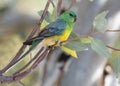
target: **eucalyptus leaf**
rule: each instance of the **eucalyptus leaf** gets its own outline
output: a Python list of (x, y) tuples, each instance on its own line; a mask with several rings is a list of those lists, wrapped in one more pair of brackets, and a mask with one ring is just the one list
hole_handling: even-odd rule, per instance
[[(69, 35), (69, 39), (78, 38), (78, 35), (74, 32), (71, 32), (70, 37)], [(80, 39), (78, 39), (78, 40), (79, 40)]]
[(73, 50), (77, 51), (78, 52), (86, 49), (87, 48), (86, 45), (77, 40), (78, 41), (73, 41), (69, 42), (65, 45), (64, 46)]
[[(44, 20), (50, 23), (51, 21), (51, 15), (49, 11), (47, 11), (44, 19), (46, 19)], [(43, 12), (43, 10), (39, 11), (38, 12), (39, 16), (42, 16)]]
[(57, 17), (57, 10), (58, 9), (54, 8), (50, 18), (51, 22), (52, 22), (57, 19), (58, 15)]
[(100, 55), (104, 57), (110, 57), (111, 55), (111, 54), (108, 50), (104, 42), (98, 39), (93, 39), (91, 43), (91, 46), (94, 51)]
[(88, 44), (92, 42), (91, 38), (89, 37), (87, 38), (82, 38), (80, 39), (81, 43)]
[(64, 44), (65, 47), (69, 48), (78, 52), (86, 49), (86, 47), (87, 49), (86, 44), (82, 43), (80, 39), (79, 38), (79, 37), (76, 33), (72, 32), (71, 33), (68, 39), (69, 40), (73, 40), (69, 42), (68, 40), (68, 42), (65, 46)]
[(120, 78), (119, 73), (120, 75), (120, 66), (119, 68), (120, 62), (120, 57), (114, 57), (114, 63), (113, 61), (114, 65), (113, 63), (114, 70), (117, 76)]
[(118, 82), (120, 83), (120, 66), (119, 68), (120, 62), (120, 57), (114, 57), (113, 61), (114, 60), (113, 64), (114, 62), (113, 67), (113, 68), (117, 78), (118, 78)]
[(72, 50), (64, 46), (59, 47), (65, 52), (69, 54), (75, 58), (78, 58), (77, 54), (75, 50)]
[(96, 16), (93, 22), (93, 26), (95, 30), (96, 29), (101, 32), (103, 33), (103, 31), (104, 33), (107, 28), (107, 24), (108, 26), (107, 22), (106, 18), (105, 18), (108, 12), (109, 11), (105, 11), (101, 13)]

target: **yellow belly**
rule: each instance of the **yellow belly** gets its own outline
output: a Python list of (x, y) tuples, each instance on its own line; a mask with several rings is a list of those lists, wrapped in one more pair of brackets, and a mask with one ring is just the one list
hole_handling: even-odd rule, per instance
[(66, 29), (63, 33), (62, 35), (58, 35), (49, 37), (44, 39), (42, 43), (44, 47), (45, 46), (50, 46), (56, 44), (56, 42), (60, 42), (59, 43), (63, 41), (66, 41), (68, 38), (71, 32), (69, 29)]

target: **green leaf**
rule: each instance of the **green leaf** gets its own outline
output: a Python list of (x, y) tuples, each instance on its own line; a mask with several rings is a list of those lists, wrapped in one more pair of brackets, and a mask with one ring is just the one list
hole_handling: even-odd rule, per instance
[[(71, 32), (71, 33), (68, 40), (72, 40), (74, 41), (69, 41), (71, 42), (67, 41), (69, 42), (65, 45), (64, 46), (73, 50), (77, 51), (81, 51), (87, 48), (86, 45), (87, 44), (82, 43), (77, 34), (73, 32)], [(75, 39), (76, 40), (74, 40), (74, 39)]]
[(54, 8), (50, 18), (51, 19), (51, 23), (52, 22), (57, 19), (58, 15), (57, 17), (57, 10), (58, 9)]
[(114, 62), (113, 67), (113, 68), (117, 78), (118, 78), (118, 82), (120, 83), (120, 66), (119, 68), (120, 62), (120, 57), (114, 57), (113, 61), (114, 59), (113, 64)]
[(72, 50), (66, 47), (62, 46), (60, 48), (64, 51), (69, 54), (75, 58), (78, 58), (77, 54), (75, 50)]
[(86, 49), (87, 48), (85, 44), (81, 43), (78, 39), (77, 41), (73, 41), (69, 42), (65, 45), (64, 46), (73, 50), (77, 51), (81, 51)]
[(96, 16), (93, 22), (93, 26), (95, 30), (96, 29), (101, 32), (103, 33), (103, 31), (104, 33), (107, 28), (107, 24), (108, 26), (107, 22), (106, 18), (105, 18), (108, 12), (109, 11), (105, 11), (101, 13)]
[(72, 32), (71, 33), (69, 37), (69, 39), (73, 39), (74, 40), (75, 39), (81, 43), (86, 44), (91, 43), (91, 38), (90, 37), (84, 38), (79, 38), (79, 37), (76, 33)]
[(113, 61), (114, 65), (113, 63), (114, 70), (117, 76), (119, 76), (120, 79), (119, 73), (120, 75), (120, 66), (119, 68), (120, 62), (120, 57), (114, 57), (114, 63)]
[(81, 43), (88, 44), (92, 42), (91, 38), (89, 37), (87, 38), (82, 38), (80, 39)]
[[(76, 33), (72, 32), (71, 33), (69, 37), (69, 39), (78, 38), (78, 36)], [(78, 40), (79, 40), (80, 39), (78, 39)]]
[(91, 46), (94, 51), (100, 55), (104, 57), (110, 57), (111, 55), (111, 54), (108, 50), (105, 44), (105, 42), (104, 44), (101, 40), (90, 38), (92, 39)]
[[(46, 19), (44, 20), (50, 23), (51, 21), (51, 15), (49, 11), (47, 11), (44, 19)], [(38, 12), (39, 16), (42, 16), (43, 12), (43, 10), (39, 11)]]

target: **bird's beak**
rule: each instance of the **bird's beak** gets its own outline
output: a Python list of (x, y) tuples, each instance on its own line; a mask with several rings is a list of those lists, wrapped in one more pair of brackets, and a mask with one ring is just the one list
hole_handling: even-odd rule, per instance
[(75, 23), (77, 19), (75, 15), (74, 20)]

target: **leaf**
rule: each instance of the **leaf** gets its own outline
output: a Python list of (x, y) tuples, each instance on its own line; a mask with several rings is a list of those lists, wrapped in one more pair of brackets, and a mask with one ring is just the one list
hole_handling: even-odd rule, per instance
[(104, 57), (110, 57), (111, 55), (111, 54), (108, 50), (105, 44), (100, 40), (91, 38), (92, 39), (91, 46), (94, 51), (100, 55)]
[(87, 44), (92, 42), (91, 38), (89, 37), (87, 38), (82, 38), (80, 39), (81, 43)]
[[(76, 33), (72, 32), (71, 33), (69, 37), (69, 39), (78, 38), (78, 36)], [(78, 39), (78, 40), (79, 40), (80, 39)]]
[(91, 42), (91, 38), (90, 37), (84, 38), (79, 38), (79, 37), (76, 33), (72, 32), (71, 33), (69, 37), (69, 39), (75, 39), (79, 41), (84, 44), (92, 43)]
[(69, 54), (75, 58), (78, 58), (77, 54), (75, 50), (72, 50), (66, 47), (62, 46), (60, 48), (64, 51)]
[(119, 73), (120, 75), (120, 66), (119, 68), (120, 62), (120, 57), (114, 57), (114, 63), (113, 61), (114, 65), (113, 63), (114, 70), (117, 76), (119, 76), (120, 79)]
[(85, 44), (82, 43), (78, 40), (74, 41), (69, 42), (65, 45), (64, 46), (73, 50), (77, 51), (78, 52), (86, 49), (87, 48)]
[(120, 83), (120, 66), (119, 68), (120, 62), (120, 57), (113, 57), (113, 68), (117, 78), (118, 78), (118, 82)]
[(41, 23), (40, 29), (45, 29), (43, 28), (49, 24), (47, 21), (43, 20), (42, 25)]
[(106, 18), (105, 18), (108, 12), (109, 11), (105, 11), (96, 16), (93, 22), (93, 27), (99, 31), (103, 33), (103, 31), (104, 33), (107, 28), (107, 22)]
[[(51, 21), (50, 17), (51, 19), (51, 15), (49, 11), (47, 11), (44, 19), (46, 19), (44, 20), (50, 23)], [(38, 12), (39, 16), (42, 16), (43, 12), (43, 10), (39, 11)]]
[[(68, 41), (68, 43), (64, 45), (66, 47), (70, 49), (75, 50), (75, 51), (79, 52), (79, 51), (85, 50), (87, 47), (86, 47), (86, 44), (81, 42), (81, 39), (79, 39), (78, 35), (75, 33), (74, 32), (71, 32), (70, 36), (69, 37), (68, 40), (73, 40), (73, 41), (70, 41), (70, 42)], [(74, 40), (75, 39), (75, 40)]]
[(57, 10), (58, 9), (54, 8), (50, 18), (51, 19), (51, 23), (52, 22), (58, 18), (57, 14)]

